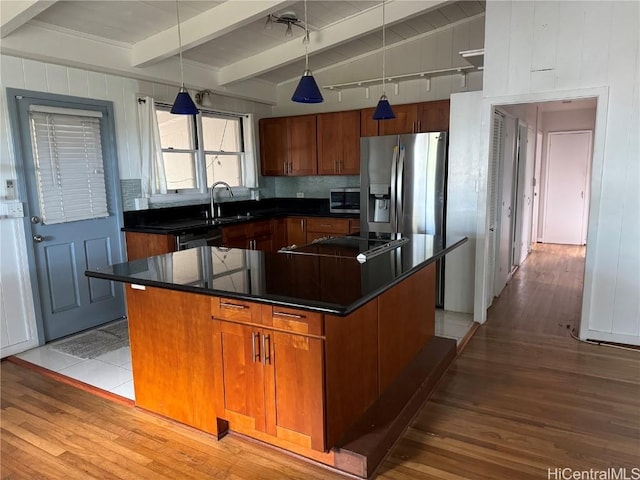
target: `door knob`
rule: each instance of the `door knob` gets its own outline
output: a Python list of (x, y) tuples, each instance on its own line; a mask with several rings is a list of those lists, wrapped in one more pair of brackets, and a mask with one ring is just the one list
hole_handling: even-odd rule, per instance
[(44, 241), (44, 237), (42, 235), (36, 234), (38, 235), (33, 235), (33, 241), (36, 243), (40, 243)]
[(31, 219), (30, 219), (33, 224), (37, 224), (41, 222), (41, 219), (37, 216), (32, 216)]

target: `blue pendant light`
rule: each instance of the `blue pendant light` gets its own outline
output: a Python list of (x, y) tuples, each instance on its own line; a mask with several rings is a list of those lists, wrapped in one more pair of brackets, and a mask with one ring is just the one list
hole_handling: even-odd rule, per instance
[(323, 98), (317, 84), (309, 67), (308, 55), (309, 33), (307, 21), (307, 4), (306, 0), (304, 1), (305, 15), (305, 37), (303, 41), (305, 48), (305, 69), (297, 87), (291, 99), (292, 101), (300, 103), (319, 103), (323, 102)]
[(374, 112), (373, 117), (374, 120), (381, 120), (394, 119), (395, 115), (387, 98), (385, 92), (385, 48), (386, 44), (385, 31), (385, 0), (383, 0), (382, 3), (382, 55), (382, 94)]
[(171, 110), (171, 114), (191, 115), (195, 115), (199, 113), (198, 109), (189, 94), (185, 86), (184, 81), (181, 36), (178, 0), (176, 0), (176, 7), (177, 23), (179, 46), (179, 54), (181, 77), (181, 87), (177, 95)]

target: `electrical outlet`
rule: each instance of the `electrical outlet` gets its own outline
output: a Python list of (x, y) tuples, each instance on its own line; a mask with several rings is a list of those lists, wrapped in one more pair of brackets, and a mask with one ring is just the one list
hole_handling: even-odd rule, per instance
[(304, 192), (297, 192), (296, 197), (299, 198), (304, 198)]

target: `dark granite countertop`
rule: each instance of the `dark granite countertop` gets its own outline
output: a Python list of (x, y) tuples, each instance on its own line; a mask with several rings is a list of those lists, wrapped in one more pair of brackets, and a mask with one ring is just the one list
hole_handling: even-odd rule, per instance
[(440, 237), (418, 234), (406, 235), (409, 241), (396, 248), (359, 263), (355, 258), (356, 251), (347, 246), (333, 245), (313, 255), (269, 252), (219, 247), (200, 247), (86, 271), (86, 276), (193, 293), (212, 295), (309, 310), (343, 316), (347, 315), (412, 274), (453, 250), (467, 241), (466, 237), (448, 240), (444, 245)]
[(257, 201), (249, 200), (234, 202), (224, 202), (219, 204), (222, 210), (222, 220), (217, 222), (206, 219), (206, 213), (209, 209), (209, 204), (193, 205), (188, 206), (125, 212), (122, 231), (154, 234), (179, 235), (186, 233), (197, 233), (213, 228), (243, 223), (263, 219), (268, 219), (286, 216), (325, 217), (357, 219), (359, 215), (332, 214), (329, 210), (329, 202), (325, 199), (294, 199), (276, 198)]

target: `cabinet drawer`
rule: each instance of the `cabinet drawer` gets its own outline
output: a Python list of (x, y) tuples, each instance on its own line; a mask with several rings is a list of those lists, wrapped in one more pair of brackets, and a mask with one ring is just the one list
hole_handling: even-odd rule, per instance
[(253, 323), (262, 323), (260, 312), (260, 305), (250, 302), (234, 299), (230, 299), (219, 297), (213, 297), (211, 304), (212, 315), (217, 318), (235, 321)]
[(319, 336), (323, 335), (323, 316), (319, 313), (277, 306), (262, 305), (262, 311), (263, 323), (274, 328), (301, 334), (317, 335)]
[(359, 232), (361, 227), (360, 226), (360, 220), (358, 219), (351, 219), (353, 220), (349, 220), (349, 232), (350, 234)]
[(307, 218), (307, 232), (335, 233), (336, 234), (347, 234), (349, 231), (349, 219), (325, 218)]

